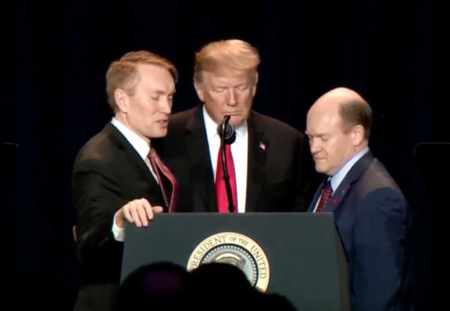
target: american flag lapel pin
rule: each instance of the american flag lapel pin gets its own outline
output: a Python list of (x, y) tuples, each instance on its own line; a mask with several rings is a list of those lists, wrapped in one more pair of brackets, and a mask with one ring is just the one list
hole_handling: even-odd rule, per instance
[(265, 144), (261, 142), (260, 143), (260, 148), (263, 150), (267, 149), (266, 148)]
[(339, 198), (335, 198), (333, 201), (334, 206), (335, 205), (339, 202)]

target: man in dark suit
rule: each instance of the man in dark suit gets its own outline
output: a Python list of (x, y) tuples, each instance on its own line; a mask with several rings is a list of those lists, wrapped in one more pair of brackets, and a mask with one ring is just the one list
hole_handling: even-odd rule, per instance
[(280, 212), (305, 211), (312, 196), (312, 184), (313, 164), (302, 134), (286, 124), (251, 110), (252, 102), (256, 91), (258, 79), (257, 68), (261, 59), (257, 50), (246, 42), (239, 40), (226, 40), (211, 43), (202, 48), (196, 55), (195, 63), (194, 84), (198, 97), (204, 103), (187, 111), (171, 115), (168, 134), (164, 139), (158, 141), (158, 149), (165, 162), (175, 175), (180, 185), (180, 212), (228, 212), (228, 204), (223, 177), (223, 170), (220, 158), (220, 137), (217, 133), (217, 128), (226, 115), (230, 115), (230, 123), (235, 131), (234, 142), (226, 145), (226, 156), (230, 178), (233, 205), (236, 212)]
[(315, 163), (316, 171), (326, 175), (324, 183), (318, 190), (309, 208), (309, 212), (333, 212), (338, 230), (347, 256), (349, 277), (351, 285), (351, 299), (354, 311), (398, 311), (411, 310), (412, 301), (410, 294), (411, 287), (410, 258), (410, 228), (411, 216), (410, 209), (400, 189), (382, 164), (374, 158), (368, 147), (371, 124), (371, 109), (367, 102), (354, 91), (344, 88), (338, 88), (327, 93), (318, 99), (308, 112), (306, 133), (309, 137), (310, 147)]
[(114, 112), (114, 117), (101, 132), (88, 141), (78, 154), (73, 171), (73, 198), (78, 217), (76, 225), (77, 254), (83, 270), (82, 284), (75, 309), (77, 311), (111, 311), (117, 307), (115, 296), (119, 286), (125, 222), (130, 222), (139, 227), (148, 225), (156, 213), (176, 210), (177, 184), (172, 175), (162, 163), (151, 144), (151, 139), (166, 136), (169, 115), (171, 110), (177, 75), (175, 67), (167, 60), (150, 52), (140, 51), (127, 53), (118, 61), (112, 63), (107, 73), (107, 89), (108, 101)]

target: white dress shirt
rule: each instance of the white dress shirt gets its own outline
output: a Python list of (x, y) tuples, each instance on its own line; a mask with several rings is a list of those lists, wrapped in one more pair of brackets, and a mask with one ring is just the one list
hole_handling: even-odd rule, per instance
[[(135, 149), (141, 157), (143, 161), (147, 164), (147, 166), (153, 175), (156, 181), (159, 183), (157, 176), (153, 170), (151, 166), (150, 162), (147, 157), (149, 153), (150, 149), (150, 144), (141, 137), (127, 127), (116, 119), (114, 117), (111, 121), (111, 124), (115, 126), (124, 136), (128, 141)], [(125, 237), (125, 232), (124, 228), (119, 228), (116, 224), (115, 219), (116, 215), (114, 218), (112, 230), (115, 240), (123, 242)]]
[[(248, 131), (247, 122), (246, 122), (235, 129), (236, 135), (236, 140), (231, 146), (231, 153), (232, 153), (235, 171), (237, 196), (237, 211), (240, 213), (245, 213), (246, 209), (247, 181), (248, 150)], [(221, 142), (217, 130), (218, 124), (213, 121), (203, 106), (203, 114), (207, 137), (211, 162), (215, 182), (218, 156)]]
[[(365, 147), (349, 160), (346, 163), (336, 174), (331, 177), (328, 178), (328, 180), (331, 180), (332, 195), (333, 195), (335, 191), (339, 186), (348, 173), (357, 161), (363, 157), (369, 150), (369, 148)], [(315, 213), (317, 208), (320, 201), (322, 194), (323, 196), (323, 190), (321, 195), (318, 199), (315, 206), (314, 211)]]

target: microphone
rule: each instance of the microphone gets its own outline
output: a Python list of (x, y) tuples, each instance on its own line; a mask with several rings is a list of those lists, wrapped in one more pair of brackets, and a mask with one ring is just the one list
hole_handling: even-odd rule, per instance
[(229, 212), (234, 214), (235, 208), (233, 202), (232, 196), (231, 185), (230, 185), (226, 159), (225, 152), (225, 145), (230, 144), (234, 142), (236, 136), (235, 131), (230, 123), (229, 124), (230, 116), (227, 114), (217, 128), (217, 131), (220, 137), (221, 141), (221, 159), (223, 170), (223, 178), (225, 182), (226, 190), (229, 206)]
[(226, 115), (221, 123), (218, 125), (217, 130), (219, 136), (225, 140), (225, 144), (231, 144), (234, 142), (235, 138), (235, 131), (231, 124), (229, 122), (230, 116)]

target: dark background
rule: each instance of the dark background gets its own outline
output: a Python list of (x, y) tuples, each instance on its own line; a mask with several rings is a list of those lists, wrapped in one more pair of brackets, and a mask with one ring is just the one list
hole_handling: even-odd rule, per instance
[(144, 49), (159, 53), (174, 62), (181, 74), (174, 105), (174, 113), (192, 107), (198, 103), (192, 84), (194, 52), (211, 40), (234, 38), (247, 40), (258, 48), (262, 58), (259, 87), (254, 105), (255, 110), (282, 120), (303, 131), (307, 109), (323, 93), (337, 86), (350, 87), (361, 93), (374, 108), (374, 125), (371, 146), (374, 153), (387, 167), (404, 191), (413, 208), (414, 228), (415, 297), (420, 311), (427, 303), (438, 301), (441, 293), (431, 278), (431, 265), (439, 267), (439, 257), (432, 247), (439, 221), (428, 201), (422, 177), (414, 157), (414, 146), (421, 141), (448, 141), (446, 92), (448, 45), (449, 22), (445, 21), (445, 0), (439, 6), (431, 1), (338, 0), (334, 1), (176, 1), (97, 1), (26, 1), (18, 0), (2, 6), (1, 15), (0, 122), (0, 142), (16, 142), (19, 146), (18, 158), (14, 167), (14, 178), (11, 207), (2, 205), (2, 259), (6, 271), (19, 275), (31, 272), (47, 274), (60, 281), (74, 300), (76, 294), (78, 273), (74, 257), (71, 229), (76, 217), (71, 202), (70, 175), (76, 153), (89, 138), (102, 129), (111, 117), (105, 94), (105, 73), (109, 63), (128, 51)]

